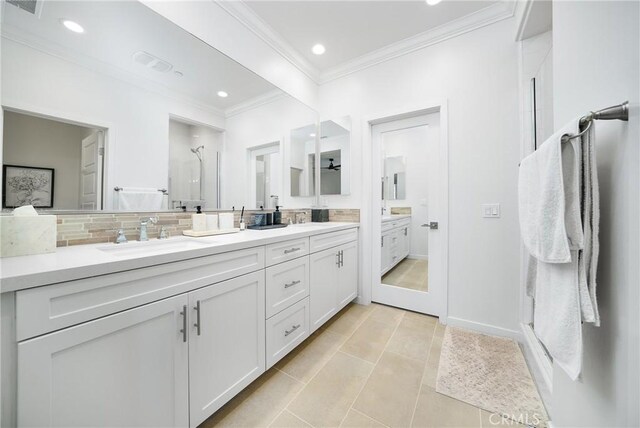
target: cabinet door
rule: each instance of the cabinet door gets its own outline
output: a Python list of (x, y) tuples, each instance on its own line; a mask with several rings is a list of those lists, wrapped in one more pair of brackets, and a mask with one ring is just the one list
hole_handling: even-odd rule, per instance
[(335, 314), (337, 313), (338, 264), (339, 260), (339, 248), (332, 248), (310, 255), (310, 307), (311, 333), (317, 329)]
[(358, 281), (358, 244), (356, 240), (340, 247), (342, 261), (338, 273), (339, 277), (338, 286), (338, 309), (341, 309), (354, 299), (357, 297)]
[(190, 413), (190, 426), (197, 426), (265, 371), (265, 272), (260, 271), (209, 286), (189, 293), (190, 329), (189, 347)]
[(182, 332), (187, 300), (186, 295), (180, 295), (25, 341), (18, 344), (18, 426), (86, 427), (187, 426), (189, 422), (188, 405), (188, 345)]

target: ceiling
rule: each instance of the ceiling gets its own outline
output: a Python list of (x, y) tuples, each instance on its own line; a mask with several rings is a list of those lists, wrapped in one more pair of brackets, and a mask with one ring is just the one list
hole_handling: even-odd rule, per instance
[[(170, 92), (221, 110), (278, 91), (274, 86), (138, 2), (128, 1), (47, 1), (42, 4), (41, 13), (38, 17), (9, 4), (4, 6), (3, 35), (88, 66), (96, 71), (119, 76), (125, 76), (154, 85)], [(172, 69), (166, 72), (155, 71), (133, 61), (133, 54), (139, 51), (145, 51), (173, 65)], [(60, 18), (70, 19), (82, 25), (86, 31), (82, 34), (74, 34), (60, 24)], [(216, 94), (222, 89), (230, 95), (223, 99)], [(178, 77), (173, 71), (180, 71), (184, 76)]]
[[(445, 0), (434, 6), (428, 6), (424, 0), (346, 1), (342, 0), (334, 1), (300, 0), (294, 1), (244, 0), (245, 4), (269, 27), (280, 36), (315, 68), (322, 72), (389, 45), (434, 29), (474, 13), (500, 2), (496, 1), (479, 1)], [(311, 49), (315, 43), (322, 43), (326, 48), (326, 53), (320, 56), (312, 54)]]

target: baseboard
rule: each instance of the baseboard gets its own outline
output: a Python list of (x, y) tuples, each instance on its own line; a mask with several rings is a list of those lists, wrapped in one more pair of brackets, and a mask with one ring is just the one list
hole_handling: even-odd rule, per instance
[(427, 255), (410, 254), (406, 257), (409, 259), (418, 260), (428, 260), (428, 255)]
[(523, 336), (521, 332), (491, 325), (467, 320), (450, 316), (447, 316), (447, 323), (449, 326), (462, 328), (490, 335), (514, 339), (518, 342), (523, 342)]

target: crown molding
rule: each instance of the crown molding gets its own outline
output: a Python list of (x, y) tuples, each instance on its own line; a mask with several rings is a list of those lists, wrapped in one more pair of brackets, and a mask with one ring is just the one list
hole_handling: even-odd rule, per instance
[(516, 1), (504, 0), (497, 3), (428, 31), (421, 33), (371, 52), (337, 66), (331, 68), (321, 74), (319, 83), (323, 84), (328, 82), (410, 53), (441, 42), (512, 17), (514, 16), (517, 5)]
[(292, 46), (254, 11), (241, 0), (235, 1), (217, 1), (216, 3), (224, 10), (251, 31), (279, 54), (302, 72), (313, 81), (318, 84), (320, 80), (320, 72), (301, 54)]
[(2, 38), (18, 43), (53, 57), (76, 65), (101, 75), (105, 75), (115, 79), (167, 98), (186, 103), (220, 117), (225, 118), (225, 112), (219, 108), (205, 103), (199, 100), (173, 90), (162, 84), (145, 79), (135, 74), (112, 65), (86, 56), (75, 53), (57, 44), (49, 42), (38, 37), (24, 34), (5, 25), (2, 29), (1, 34)]
[(266, 93), (253, 98), (242, 102), (228, 108), (224, 111), (226, 119), (228, 118), (245, 112), (259, 107), (276, 101), (285, 97), (286, 95), (284, 92), (278, 89), (275, 89)]

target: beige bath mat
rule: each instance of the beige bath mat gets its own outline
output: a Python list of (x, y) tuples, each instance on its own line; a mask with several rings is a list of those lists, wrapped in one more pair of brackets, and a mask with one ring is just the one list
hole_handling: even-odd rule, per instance
[(513, 340), (485, 335), (457, 328), (447, 327), (444, 336), (437, 377), (436, 391), (493, 413), (499, 414), (526, 425), (535, 426), (545, 426), (548, 418), (519, 346)]

